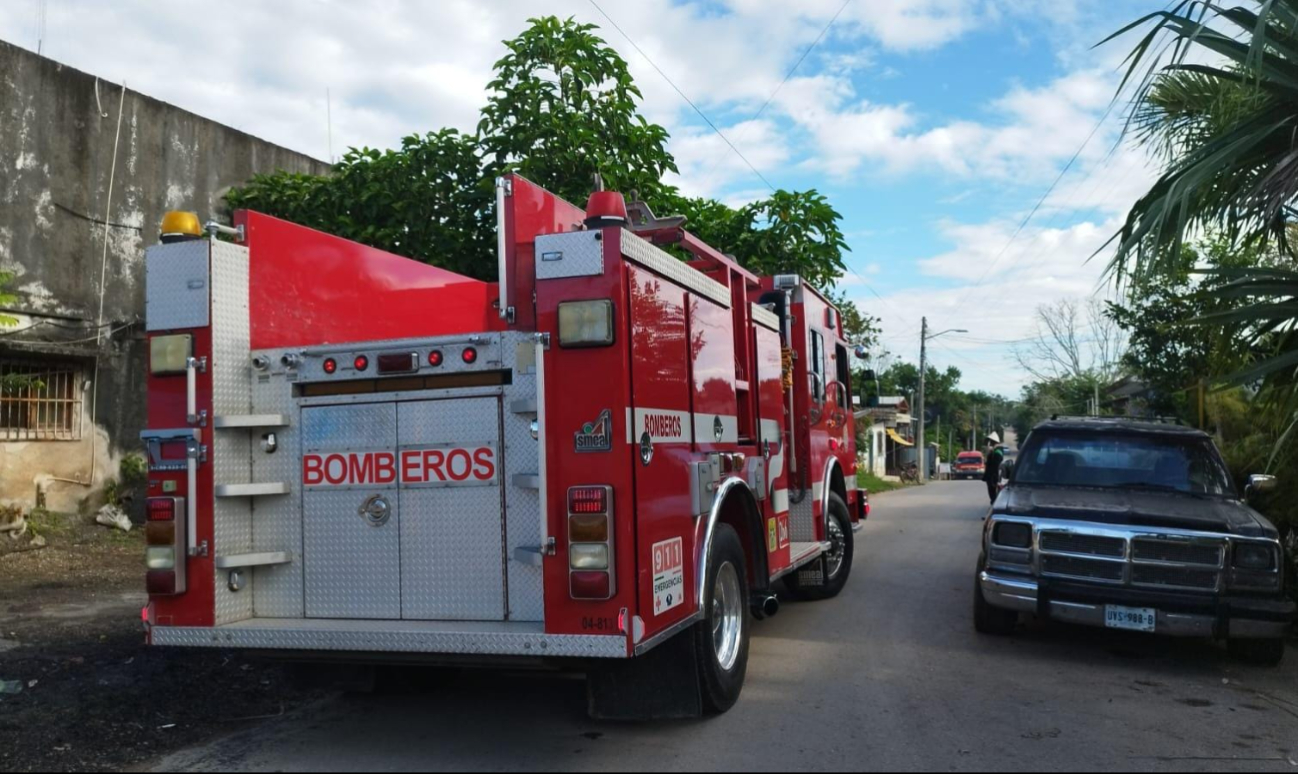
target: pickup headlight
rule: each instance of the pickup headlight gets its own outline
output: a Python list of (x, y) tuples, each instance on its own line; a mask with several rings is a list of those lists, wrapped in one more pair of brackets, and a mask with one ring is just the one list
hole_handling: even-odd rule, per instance
[(1275, 547), (1271, 545), (1259, 543), (1238, 543), (1234, 545), (1233, 566), (1237, 569), (1258, 572), (1270, 572), (1275, 571), (1278, 565), (1278, 559)]
[(993, 535), (993, 545), (1022, 549), (1029, 549), (1032, 545), (1033, 530), (1031, 525), (1022, 523), (1004, 522), (996, 525)]

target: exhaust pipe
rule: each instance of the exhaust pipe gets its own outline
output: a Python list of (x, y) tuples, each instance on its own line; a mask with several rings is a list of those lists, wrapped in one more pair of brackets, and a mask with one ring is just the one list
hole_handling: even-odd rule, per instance
[(755, 619), (762, 620), (772, 617), (777, 614), (780, 608), (780, 603), (777, 596), (768, 592), (753, 595), (750, 602), (751, 612)]

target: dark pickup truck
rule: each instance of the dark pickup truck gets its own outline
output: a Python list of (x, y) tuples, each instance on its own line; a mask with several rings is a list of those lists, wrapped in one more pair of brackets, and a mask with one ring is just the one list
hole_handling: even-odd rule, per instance
[(975, 586), (974, 617), (979, 633), (1010, 634), (1022, 613), (1070, 623), (1175, 636), (1223, 639), (1237, 658), (1254, 663), (1277, 664), (1283, 659), (1286, 634), (1295, 619), (1295, 603), (1285, 597), (1285, 555), (1275, 527), (1245, 503), (1248, 495), (1274, 488), (1275, 478), (1254, 475), (1244, 498), (1240, 497), (1209, 434), (1176, 425), (1101, 419), (1058, 419), (1038, 425), (1022, 448), (1007, 484), (987, 520)]

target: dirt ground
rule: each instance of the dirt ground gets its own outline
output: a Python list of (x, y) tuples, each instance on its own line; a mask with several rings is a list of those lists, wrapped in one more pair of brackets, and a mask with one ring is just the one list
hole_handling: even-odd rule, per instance
[(21, 693), (0, 695), (0, 771), (69, 770), (105, 771), (138, 768), (159, 755), (236, 730), (255, 720), (278, 716), (316, 698), (314, 693), (293, 689), (282, 666), (249, 661), (233, 653), (174, 651), (144, 648), (140, 612), (143, 605), (143, 534), (139, 529), (126, 533), (99, 526), (83, 516), (43, 516), (33, 526), (48, 545), (33, 549), (30, 534), (15, 542), (0, 535), (0, 682), (21, 683)]

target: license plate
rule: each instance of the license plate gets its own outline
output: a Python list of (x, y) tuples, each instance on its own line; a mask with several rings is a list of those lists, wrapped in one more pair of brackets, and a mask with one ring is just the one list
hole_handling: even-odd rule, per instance
[(1156, 609), (1142, 608), (1134, 608), (1106, 605), (1106, 626), (1110, 628), (1152, 633), (1156, 631), (1157, 615)]

